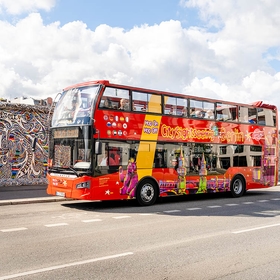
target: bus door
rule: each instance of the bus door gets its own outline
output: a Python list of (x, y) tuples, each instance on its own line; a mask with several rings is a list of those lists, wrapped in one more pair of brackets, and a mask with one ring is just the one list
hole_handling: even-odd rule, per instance
[[(160, 167), (162, 171), (161, 175), (159, 178), (160, 191), (162, 196), (171, 195), (182, 193), (185, 189), (184, 185), (186, 172), (185, 163), (183, 158), (181, 158), (181, 145), (175, 144), (167, 143), (161, 147), (157, 147), (155, 158), (155, 163), (159, 160), (160, 165), (155, 165), (155, 168)], [(159, 169), (154, 169), (157, 170)]]
[(274, 146), (265, 146), (264, 148), (263, 161), (262, 159), (263, 167), (263, 183), (268, 186), (272, 186), (277, 185), (277, 182), (275, 177), (276, 173), (276, 166), (277, 166), (276, 162), (277, 158), (276, 153), (276, 147)]

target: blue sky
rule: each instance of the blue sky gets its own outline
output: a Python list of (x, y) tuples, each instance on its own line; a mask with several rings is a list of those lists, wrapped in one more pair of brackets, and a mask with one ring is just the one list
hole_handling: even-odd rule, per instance
[(140, 26), (144, 24), (152, 25), (161, 23), (162, 21), (177, 20), (181, 21), (183, 26), (195, 25), (199, 20), (197, 16), (197, 9), (189, 9), (183, 8), (177, 0), (143, 0), (139, 1), (131, 0), (123, 0), (119, 1), (115, 0), (104, 0), (100, 1), (92, 0), (93, 1), (85, 0), (59, 0), (54, 8), (49, 12), (43, 12), (45, 24), (56, 21), (60, 21), (62, 25), (72, 21), (81, 20), (86, 23), (89, 28), (93, 30), (101, 24), (106, 24), (112, 27), (119, 27), (127, 30), (131, 29), (135, 26)]
[(238, 102), (249, 103), (259, 100), (280, 106), (280, 30), (280, 0), (165, 0), (105, 0), (99, 1), (91, 0), (0, 0), (0, 36), (6, 40), (0, 40), (0, 88), (1, 96), (10, 99), (23, 96), (40, 97), (45, 98), (49, 96), (54, 97), (58, 91), (70, 85), (88, 80), (107, 79), (115, 83), (183, 93)]

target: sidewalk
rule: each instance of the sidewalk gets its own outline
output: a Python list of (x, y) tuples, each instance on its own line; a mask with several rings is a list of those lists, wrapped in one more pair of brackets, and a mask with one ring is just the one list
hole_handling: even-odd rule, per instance
[(69, 199), (61, 197), (53, 196), (48, 195), (46, 192), (47, 185), (42, 185), (40, 186), (11, 186), (3, 187), (5, 186), (0, 186), (0, 206), (6, 205), (27, 204), (33, 203), (48, 202), (53, 202), (69, 200)]

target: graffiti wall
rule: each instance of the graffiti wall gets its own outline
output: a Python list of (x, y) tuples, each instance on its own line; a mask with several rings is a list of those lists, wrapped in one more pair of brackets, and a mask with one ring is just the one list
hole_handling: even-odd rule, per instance
[[(20, 104), (12, 104), (4, 102), (0, 102), (0, 186), (29, 185), (39, 185), (47, 183), (46, 177), (48, 149), (48, 120), (49, 108), (46, 106), (24, 105)], [(32, 147), (36, 147), (33, 152)]]

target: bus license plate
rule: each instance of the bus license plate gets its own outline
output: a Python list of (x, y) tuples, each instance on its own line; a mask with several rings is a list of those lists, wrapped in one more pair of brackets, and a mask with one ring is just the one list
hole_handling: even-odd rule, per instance
[(65, 197), (65, 193), (63, 192), (61, 192), (57, 191), (56, 193), (56, 197), (57, 196)]

